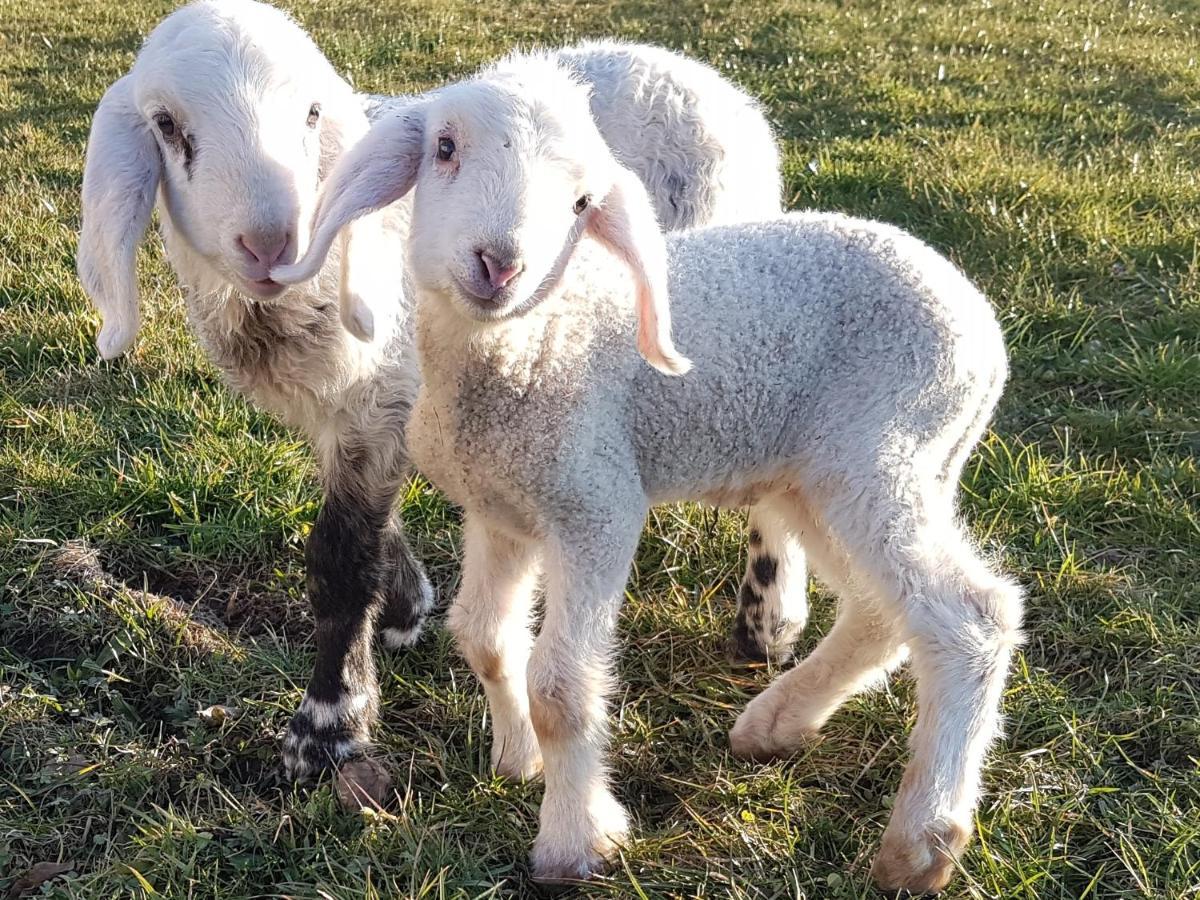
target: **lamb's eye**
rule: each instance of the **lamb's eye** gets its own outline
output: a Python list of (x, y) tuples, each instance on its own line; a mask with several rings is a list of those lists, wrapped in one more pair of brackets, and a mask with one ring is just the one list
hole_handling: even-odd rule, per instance
[(591, 200), (591, 194), (584, 194), (578, 198), (573, 207), (575, 215), (579, 215), (589, 207)]
[(164, 112), (159, 112), (154, 115), (154, 121), (164, 138), (171, 139), (175, 137), (177, 130), (174, 120), (170, 115)]
[(443, 137), (438, 140), (436, 158), (440, 161), (449, 161), (453, 158), (456, 148), (454, 141), (447, 137)]
[(309, 128), (315, 127), (320, 117), (321, 108), (319, 103), (313, 103), (310, 107), (307, 118), (306, 123)]

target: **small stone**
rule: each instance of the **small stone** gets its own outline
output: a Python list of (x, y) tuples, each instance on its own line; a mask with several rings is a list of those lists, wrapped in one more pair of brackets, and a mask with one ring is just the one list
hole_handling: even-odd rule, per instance
[(345, 763), (340, 769), (337, 776), (335, 790), (339, 803), (345, 811), (358, 811), (362, 809), (383, 809), (391, 795), (391, 779), (383, 765), (377, 761), (367, 758), (360, 758)]

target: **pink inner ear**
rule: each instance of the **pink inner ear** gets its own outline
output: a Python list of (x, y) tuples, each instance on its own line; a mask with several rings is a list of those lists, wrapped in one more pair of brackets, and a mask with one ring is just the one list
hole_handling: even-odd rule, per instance
[(628, 169), (620, 168), (609, 193), (598, 207), (588, 227), (590, 232), (630, 267), (636, 281), (639, 330), (637, 347), (649, 364), (667, 374), (682, 374), (690, 368), (690, 362), (676, 351), (670, 335), (670, 314), (668, 299), (666, 245), (648, 196), (640, 181)]

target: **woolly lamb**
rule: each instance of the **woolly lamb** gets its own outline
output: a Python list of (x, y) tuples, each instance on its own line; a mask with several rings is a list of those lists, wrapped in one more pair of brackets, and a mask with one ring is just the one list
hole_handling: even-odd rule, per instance
[[(417, 329), (423, 384), (407, 433), (416, 466), (465, 510), (462, 585), (448, 619), (463, 654), (487, 690), (493, 725), (493, 762), (503, 774), (531, 776), (544, 768), (546, 789), (532, 860), (537, 878), (580, 879), (600, 869), (627, 835), (626, 814), (608, 787), (603, 757), (615, 621), (645, 515), (652, 502), (690, 500), (754, 508), (804, 544), (819, 575), (842, 596), (838, 620), (812, 655), (780, 677), (741, 714), (730, 736), (735, 754), (755, 760), (790, 754), (813, 736), (841, 703), (912, 656), (920, 708), (908, 767), (873, 872), (881, 887), (925, 893), (945, 886), (970, 835), (985, 750), (997, 732), (999, 700), (1021, 616), (1021, 592), (982, 561), (955, 519), (956, 482), (1001, 393), (1007, 365), (1001, 333), (987, 301), (953, 265), (916, 239), (886, 225), (829, 214), (790, 215), (755, 224), (713, 227), (662, 237), (638, 178), (613, 160), (588, 114), (587, 89), (548, 62), (542, 70), (503, 67), (443, 92), (420, 113), (383, 120), (342, 161), (323, 188), (309, 254), (297, 265), (271, 270), (279, 281), (300, 278), (315, 267), (337, 231), (384, 196), (415, 190), (408, 263), (418, 297)], [(753, 573), (763, 590), (788, 577), (789, 559), (765, 554)], [(544, 577), (545, 614), (536, 642), (528, 627), (539, 573)], [(481, 275), (479, 253), (490, 254), (511, 276), (499, 287)], [(667, 292), (694, 371), (671, 342)]]
[[(392, 507), (409, 469), (402, 433), (419, 383), (400, 252), (394, 248), (407, 232), (408, 205), (398, 205), (357, 222), (313, 282), (291, 290), (269, 279), (269, 265), (290, 261), (305, 244), (319, 185), (341, 152), (368, 130), (367, 110), (377, 114), (418, 101), (357, 96), (300, 28), (281, 12), (261, 3), (210, 0), (180, 8), (153, 30), (130, 72), (109, 89), (97, 110), (88, 146), (78, 267), (84, 287), (103, 315), (98, 348), (109, 359), (132, 345), (139, 323), (135, 255), (156, 201), (168, 256), (185, 289), (188, 318), (198, 341), (232, 387), (311, 437), (326, 496), (307, 546), (308, 589), (316, 621), (317, 658), (306, 696), (285, 740), (284, 763), (294, 778), (359, 755), (376, 714), (377, 691), (370, 643), (377, 626), (385, 643), (399, 647), (415, 640), (432, 597), (428, 581), (409, 549)], [(706, 67), (658, 48), (595, 42), (557, 52), (557, 57), (597, 85), (595, 113), (620, 157), (651, 184), (659, 214), (675, 227), (766, 214), (779, 208), (779, 158), (769, 129), (755, 102)], [(339, 324), (339, 313), (355, 334), (371, 340), (353, 340)]]

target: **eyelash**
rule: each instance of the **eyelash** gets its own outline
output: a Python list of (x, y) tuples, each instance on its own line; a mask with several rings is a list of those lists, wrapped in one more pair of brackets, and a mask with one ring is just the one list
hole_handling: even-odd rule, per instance
[(171, 115), (165, 112), (158, 112), (153, 118), (162, 138), (168, 145), (177, 146), (182, 152), (184, 156), (184, 167), (190, 173), (195, 157), (195, 151), (191, 140), (183, 131)]

